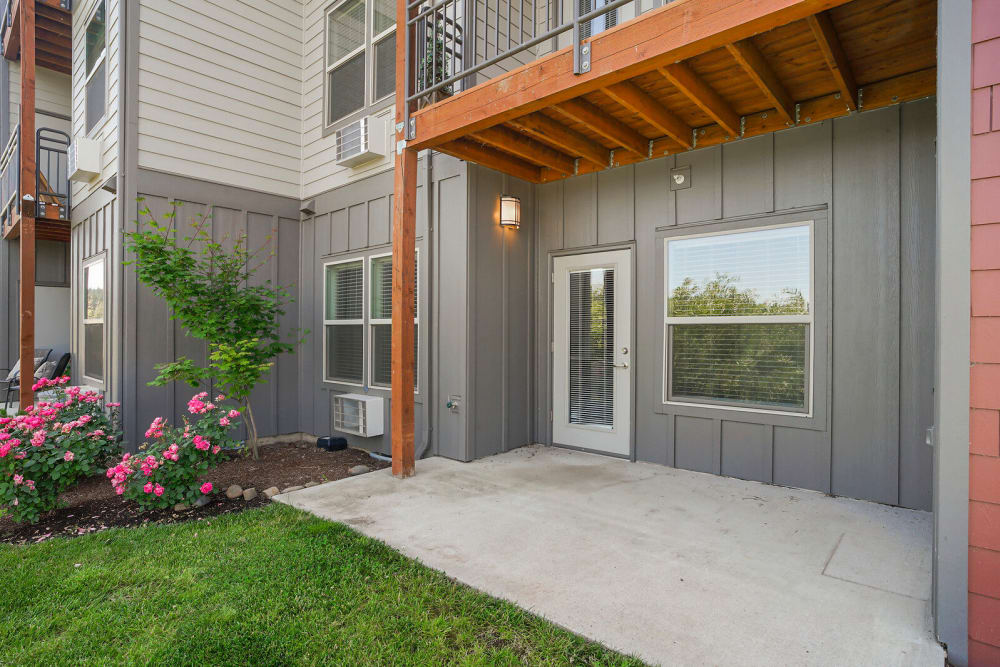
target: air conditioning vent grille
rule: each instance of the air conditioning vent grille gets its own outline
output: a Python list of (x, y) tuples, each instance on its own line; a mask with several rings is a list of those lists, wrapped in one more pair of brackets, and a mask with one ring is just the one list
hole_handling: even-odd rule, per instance
[(339, 165), (352, 167), (385, 157), (386, 153), (385, 123), (383, 118), (375, 116), (367, 116), (338, 129), (335, 134), (335, 162)]
[(368, 437), (382, 435), (384, 431), (383, 407), (384, 401), (379, 397), (356, 394), (333, 395), (332, 402), (332, 425), (334, 431)]

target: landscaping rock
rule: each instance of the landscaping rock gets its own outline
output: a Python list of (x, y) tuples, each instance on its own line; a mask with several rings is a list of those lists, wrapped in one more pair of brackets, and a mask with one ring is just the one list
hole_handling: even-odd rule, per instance
[(245, 501), (251, 501), (257, 497), (257, 490), (252, 487), (243, 491), (243, 497)]
[(304, 488), (304, 486), (299, 485), (295, 486), (288, 487), (281, 491), (282, 494), (284, 494), (300, 490)]
[(186, 511), (190, 508), (187, 504), (179, 503), (181, 504), (176, 504), (173, 508), (174, 513), (175, 512), (181, 512)]
[(211, 500), (210, 496), (206, 495), (201, 495), (194, 503), (194, 507), (199, 508), (204, 506), (208, 504)]
[(318, 485), (318, 482), (312, 481), (305, 483), (304, 486), (306, 488), (310, 488)]
[(353, 476), (362, 474), (370, 472), (370, 468), (365, 465), (357, 465), (352, 467), (348, 469), (349, 474)]
[(227, 498), (231, 499), (235, 499), (239, 497), (243, 494), (243, 489), (238, 485), (233, 484), (225, 491)]
[(272, 486), (262, 492), (268, 500), (272, 499), (276, 494), (277, 496), (280, 492), (277, 486)]

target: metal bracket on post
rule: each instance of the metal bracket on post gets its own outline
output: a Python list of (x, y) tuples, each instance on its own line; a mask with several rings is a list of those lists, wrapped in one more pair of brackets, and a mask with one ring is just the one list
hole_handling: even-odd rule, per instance
[(415, 137), (415, 119), (409, 116), (407, 117), (406, 140), (413, 140)]
[(573, 39), (573, 72), (577, 75), (585, 73), (590, 71), (591, 57), (591, 45), (581, 43), (581, 26), (579, 18), (580, 12), (579, 0), (571, 0), (573, 5), (572, 37)]

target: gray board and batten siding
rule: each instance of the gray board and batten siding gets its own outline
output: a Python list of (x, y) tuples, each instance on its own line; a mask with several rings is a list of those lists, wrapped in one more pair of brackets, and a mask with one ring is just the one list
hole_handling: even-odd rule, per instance
[[(811, 489), (919, 509), (931, 508), (932, 451), (924, 442), (933, 418), (935, 102), (929, 99), (543, 185), (536, 188), (534, 355), (534, 439), (551, 444), (550, 281), (552, 254), (602, 247), (633, 246), (635, 264), (635, 391), (632, 458), (682, 468)], [(793, 417), (773, 418), (758, 413), (684, 408), (662, 404), (663, 326), (662, 239), (681, 226), (696, 229), (722, 222), (759, 219), (765, 225), (790, 212), (826, 227), (827, 276), (816, 275), (816, 292), (829, 294), (825, 360), (818, 344), (814, 418), (797, 425)], [(668, 188), (669, 170), (690, 165), (691, 188), (673, 192)]]
[[(127, 229), (134, 229), (141, 208), (146, 207), (162, 222), (164, 213), (174, 213), (173, 223), (183, 229), (207, 216), (213, 240), (225, 246), (244, 234), (251, 250), (267, 244), (271, 254), (255, 278), (286, 287), (297, 301), (288, 306), (282, 320), (282, 333), (291, 341), (299, 324), (297, 285), (299, 266), (299, 200), (141, 169), (137, 171), (136, 189), (143, 201), (130, 202)], [(123, 328), (110, 324), (105, 329), (116, 339), (109, 341), (109, 367), (106, 377), (121, 378), (121, 389), (110, 393), (127, 406), (136, 406), (123, 414), (127, 443), (141, 442), (142, 433), (156, 416), (163, 416), (177, 424), (186, 412), (186, 402), (196, 390), (182, 383), (158, 388), (147, 383), (155, 377), (155, 365), (184, 355), (201, 363), (206, 362), (207, 348), (205, 341), (186, 335), (180, 323), (171, 319), (166, 303), (137, 280), (133, 266), (121, 266), (120, 230), (116, 229), (117, 242), (110, 249), (118, 255), (105, 265), (116, 267), (107, 284), (114, 286), (107, 297), (110, 318), (121, 318)], [(251, 398), (259, 433), (263, 436), (299, 432), (297, 367), (303, 347), (291, 355), (282, 355)], [(95, 214), (74, 226), (74, 247), (89, 247), (75, 239), (87, 234), (92, 219), (99, 224), (101, 217)], [(106, 233), (96, 232), (96, 238), (107, 239)]]

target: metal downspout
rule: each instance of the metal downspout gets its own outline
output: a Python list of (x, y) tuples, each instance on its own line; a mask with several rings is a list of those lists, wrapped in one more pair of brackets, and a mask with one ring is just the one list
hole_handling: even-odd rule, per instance
[[(433, 407), (436, 403), (432, 390), (432, 335), (427, 334), (428, 325), (432, 320), (431, 316), (433, 301), (433, 289), (429, 282), (432, 275), (433, 257), (432, 251), (433, 247), (432, 239), (434, 230), (433, 219), (434, 207), (432, 165), (432, 159), (433, 151), (428, 149), (425, 155), (424, 187), (425, 191), (426, 213), (425, 256), (423, 262), (427, 287), (425, 291), (427, 303), (424, 307), (425, 317), (423, 326), (427, 352), (427, 361), (424, 373), (425, 392), (424, 407), (424, 418), (421, 443), (415, 453), (415, 460), (419, 460), (423, 457), (430, 445), (430, 439), (432, 431), (431, 421), (433, 412)], [(419, 295), (420, 286), (418, 282), (416, 287)]]

